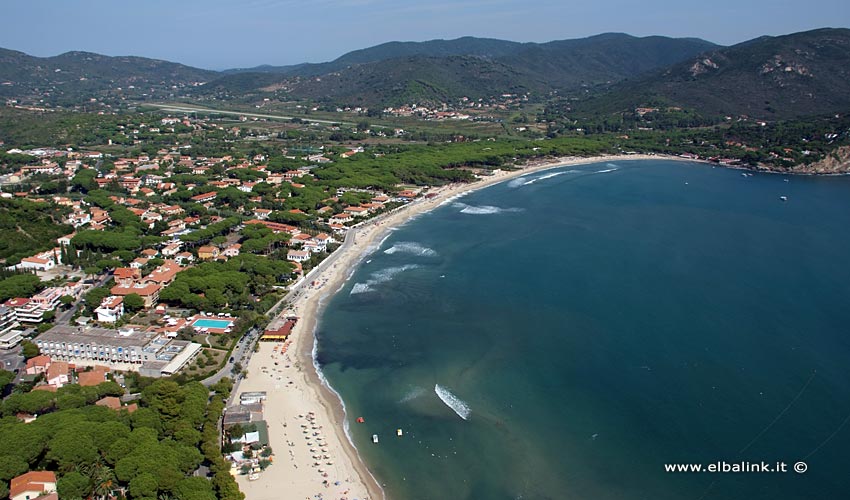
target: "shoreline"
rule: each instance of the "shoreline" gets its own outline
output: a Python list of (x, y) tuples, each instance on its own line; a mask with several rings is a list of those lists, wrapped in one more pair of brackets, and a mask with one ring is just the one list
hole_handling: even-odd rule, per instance
[[(272, 500), (284, 489), (292, 488), (290, 498), (314, 499), (317, 493), (323, 494), (322, 498), (371, 500), (386, 499), (386, 494), (359, 454), (346, 429), (345, 403), (321, 373), (315, 358), (317, 346), (316, 329), (325, 305), (344, 285), (365, 257), (377, 249), (391, 230), (458, 197), (522, 176), (551, 169), (605, 162), (660, 159), (700, 163), (686, 158), (657, 155), (605, 155), (596, 157), (564, 157), (532, 161), (515, 170), (503, 171), (468, 184), (454, 184), (422, 191), (435, 196), (428, 198), (420, 198), (391, 212), (363, 222), (349, 230), (344, 244), (305, 278), (286, 311), (300, 317), (289, 339), (284, 343), (288, 348), (284, 358), (275, 355), (275, 343), (261, 343), (259, 352), (253, 355), (248, 365), (248, 375), (234, 391), (268, 391), (265, 420), (269, 423), (269, 433), (276, 460), (272, 466), (262, 473), (259, 480), (250, 482), (243, 476), (238, 477), (240, 488), (246, 495), (247, 500)], [(335, 476), (345, 477), (344, 489), (338, 491), (322, 483), (323, 479), (310, 470), (313, 463), (307, 449), (286, 438), (287, 446), (280, 446), (281, 439), (289, 435), (288, 423), (309, 412), (315, 412), (317, 422), (329, 424), (327, 448), (335, 462)], [(282, 452), (288, 448), (293, 468), (283, 462)], [(280, 358), (291, 363), (279, 369)], [(285, 387), (273, 381), (288, 378)], [(279, 421), (283, 423), (281, 431), (274, 423)], [(273, 372), (269, 381), (269, 365)], [(303, 476), (317, 476), (311, 480)], [(290, 356), (294, 348), (294, 361)]]

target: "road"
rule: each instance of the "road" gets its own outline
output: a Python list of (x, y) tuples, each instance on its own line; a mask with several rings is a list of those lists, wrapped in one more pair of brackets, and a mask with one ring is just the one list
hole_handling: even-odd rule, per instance
[[(70, 307), (64, 311), (57, 311), (55, 323), (59, 325), (69, 323), (71, 318), (80, 306), (84, 299), (84, 295), (81, 295), (79, 299)], [(111, 274), (107, 273), (100, 277), (100, 279), (92, 284), (87, 290), (103, 286), (112, 278)]]
[[(156, 104), (149, 104), (152, 106), (157, 107), (165, 111), (184, 113), (208, 113), (228, 115), (262, 118), (281, 120), (290, 120), (297, 118), (309, 123), (319, 123), (333, 125), (342, 125), (353, 126), (356, 124), (350, 122), (315, 119), (308, 116), (289, 116), (277, 115), (254, 113), (246, 111), (240, 111), (224, 110), (186, 105)], [(378, 125), (374, 128), (380, 128)]]

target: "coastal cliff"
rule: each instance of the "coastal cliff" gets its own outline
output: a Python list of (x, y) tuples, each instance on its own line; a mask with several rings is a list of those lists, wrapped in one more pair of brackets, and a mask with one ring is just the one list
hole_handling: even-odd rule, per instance
[(845, 174), (850, 173), (850, 146), (841, 146), (821, 160), (808, 165), (803, 164), (797, 165), (791, 168), (790, 172), (800, 174), (821, 174), (828, 175)]

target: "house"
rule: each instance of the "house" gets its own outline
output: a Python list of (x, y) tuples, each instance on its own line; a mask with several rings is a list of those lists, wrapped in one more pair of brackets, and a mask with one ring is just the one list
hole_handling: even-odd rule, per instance
[(132, 413), (138, 409), (138, 405), (136, 403), (132, 403), (126, 406), (122, 406), (120, 398), (113, 396), (107, 396), (95, 402), (95, 405), (107, 407), (117, 411), (124, 409), (128, 411), (128, 413)]
[(97, 321), (107, 323), (114, 323), (118, 321), (124, 313), (123, 297), (115, 296), (111, 296), (104, 298), (100, 306), (94, 311), (97, 315)]
[(70, 368), (69, 363), (62, 361), (52, 361), (49, 366), (45, 374), (45, 380), (48, 385), (59, 388), (70, 382), (70, 375), (69, 377)]
[(67, 247), (70, 246), (72, 238), (76, 236), (76, 232), (73, 232), (73, 233), (63, 236), (57, 239), (57, 243), (58, 245)]
[(143, 282), (148, 283), (154, 283), (164, 287), (171, 283), (176, 277), (177, 273), (182, 270), (181, 266), (174, 260), (168, 260), (155, 269), (143, 279)]
[(349, 213), (342, 213), (340, 214), (336, 214), (329, 218), (329, 223), (333, 225), (334, 224), (344, 224), (353, 220), (353, 216)]
[(201, 203), (207, 202), (215, 200), (217, 196), (217, 192), (210, 192), (201, 194), (191, 197), (191, 200), (196, 202)]
[(310, 259), (310, 252), (306, 251), (293, 250), (289, 250), (287, 254), (287, 260), (295, 262), (304, 262)]
[(138, 280), (141, 279), (141, 272), (139, 268), (133, 267), (128, 268), (116, 268), (113, 272), (113, 279), (118, 285), (125, 286), (130, 286)]
[(11, 483), (9, 489), (9, 496), (10, 500), (33, 500), (43, 495), (56, 491), (56, 477), (54, 472), (48, 471), (31, 471), (11, 479)]
[(111, 371), (107, 367), (99, 365), (95, 365), (91, 371), (79, 372), (77, 374), (77, 383), (81, 386), (96, 386), (106, 381), (107, 381), (107, 374)]
[(203, 246), (198, 249), (198, 258), (201, 260), (207, 260), (216, 259), (219, 255), (220, 252), (218, 248), (214, 246)]
[(39, 253), (31, 257), (24, 258), (19, 266), (20, 268), (29, 269), (34, 269), (44, 271), (51, 269), (57, 265), (61, 264), (61, 248), (56, 248), (54, 249)]
[(272, 210), (268, 209), (263, 209), (259, 208), (254, 210), (254, 214), (259, 220), (263, 220), (267, 219), (272, 212)]
[(272, 230), (273, 232), (278, 233), (284, 232), (294, 236), (300, 233), (300, 230), (296, 227), (289, 225), (285, 224), (266, 221), (262, 221), (255, 219), (244, 222), (247, 224), (260, 224), (265, 226)]
[(194, 255), (189, 252), (182, 252), (175, 257), (176, 261), (184, 265), (194, 262), (195, 259)]
[(134, 269), (138, 269), (141, 270), (147, 263), (150, 259), (140, 257), (135, 259), (130, 263), (130, 267)]
[(136, 284), (129, 286), (115, 285), (110, 291), (111, 295), (121, 296), (123, 297), (134, 293), (140, 296), (144, 299), (144, 307), (148, 308), (152, 307), (158, 302), (161, 285), (147, 283), (149, 284)]
[(29, 359), (26, 364), (26, 374), (31, 375), (36, 375), (41, 374), (46, 372), (51, 363), (51, 357), (44, 355), (39, 355)]
[(222, 255), (228, 258), (232, 258), (237, 256), (240, 254), (241, 244), (236, 243), (227, 247), (222, 253)]
[(164, 247), (161, 252), (163, 256), (168, 257), (172, 257), (177, 255), (180, 251), (182, 244), (181, 242), (174, 242)]

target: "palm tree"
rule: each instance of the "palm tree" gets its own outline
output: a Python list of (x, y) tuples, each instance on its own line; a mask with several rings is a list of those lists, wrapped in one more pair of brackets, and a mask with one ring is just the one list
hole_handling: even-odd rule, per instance
[(102, 464), (95, 464), (91, 477), (94, 485), (93, 493), (95, 500), (106, 500), (114, 496), (115, 491), (119, 488), (114, 472), (109, 466)]

